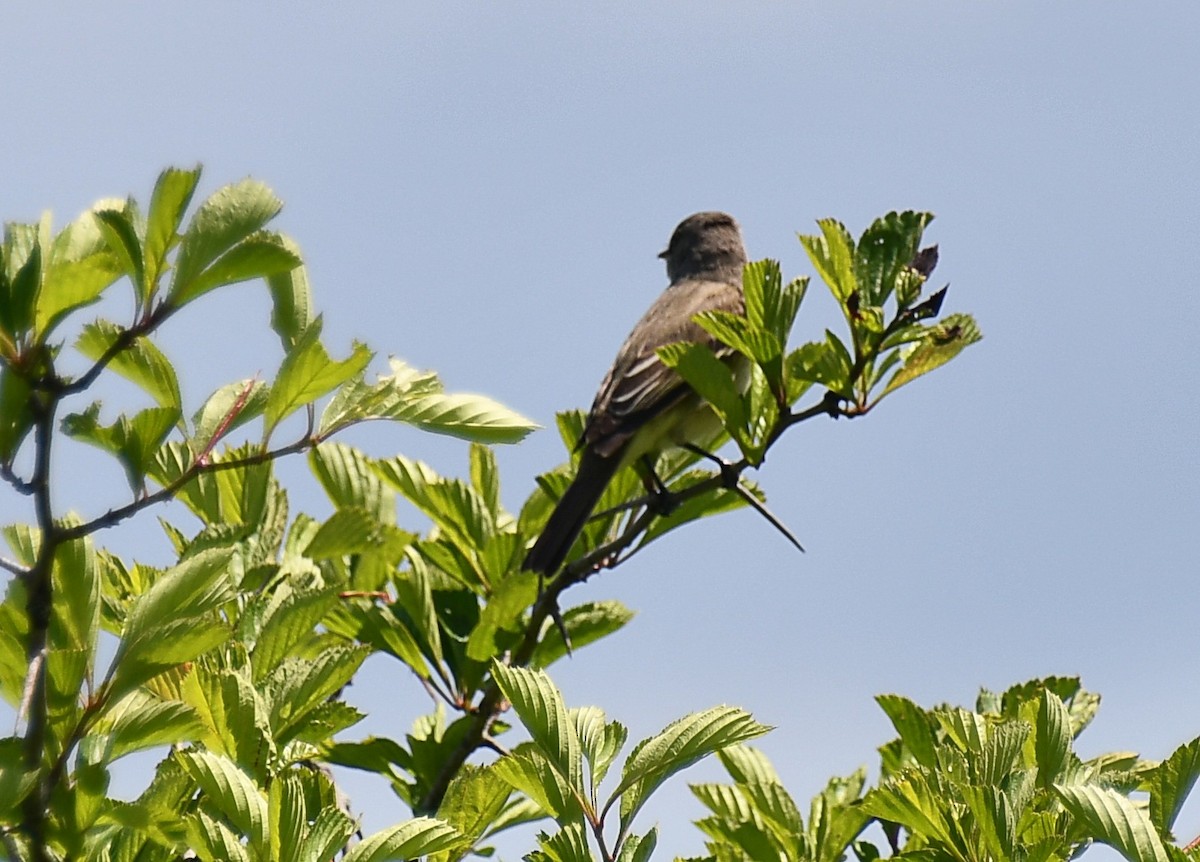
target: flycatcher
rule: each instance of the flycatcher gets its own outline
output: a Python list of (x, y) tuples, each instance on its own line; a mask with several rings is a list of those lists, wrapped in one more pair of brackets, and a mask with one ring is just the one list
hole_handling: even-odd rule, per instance
[(719, 357), (733, 359), (737, 354), (717, 341), (692, 320), (698, 313), (715, 310), (744, 314), (742, 272), (747, 259), (739, 228), (733, 217), (719, 211), (693, 214), (679, 224), (660, 258), (665, 259), (669, 285), (638, 322), (621, 347), (594, 400), (578, 445), (582, 448), (576, 476), (555, 507), (542, 532), (524, 560), (523, 568), (551, 577), (558, 571), (612, 477), (623, 467), (645, 459), (649, 467), (660, 452), (674, 445), (708, 443), (722, 427), (719, 419), (706, 402), (657, 356), (657, 348), (683, 341), (703, 343), (714, 349)]

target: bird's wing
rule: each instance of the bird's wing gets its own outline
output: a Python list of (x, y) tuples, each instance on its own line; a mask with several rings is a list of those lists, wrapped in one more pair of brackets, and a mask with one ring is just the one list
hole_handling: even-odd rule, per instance
[(694, 322), (694, 315), (716, 309), (742, 314), (745, 307), (741, 287), (723, 282), (690, 280), (673, 283), (647, 311), (620, 349), (612, 367), (602, 383), (591, 409), (582, 439), (584, 445), (593, 445), (601, 455), (611, 455), (643, 424), (671, 406), (690, 391), (682, 379), (659, 359), (656, 349), (676, 342), (687, 341), (706, 344), (722, 355), (732, 352)]

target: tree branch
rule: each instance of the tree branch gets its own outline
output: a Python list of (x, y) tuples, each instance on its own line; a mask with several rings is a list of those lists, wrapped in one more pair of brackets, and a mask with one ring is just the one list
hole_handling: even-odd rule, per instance
[[(573, 585), (585, 581), (603, 567), (612, 568), (632, 554), (615, 561), (614, 557), (637, 541), (658, 514), (651, 505), (653, 498), (648, 495), (629, 502), (628, 508), (645, 507), (619, 536), (566, 565), (558, 576), (548, 584), (532, 607), (523, 638), (509, 660), (509, 666), (526, 666), (532, 657), (547, 619), (552, 618), (559, 606), (558, 597)], [(491, 725), (500, 714), (503, 698), (495, 682), (490, 680), (473, 710), (475, 717), (459, 744), (450, 754), (426, 794), (414, 807), (414, 813), (432, 815), (438, 809), (450, 783), (472, 753), (485, 746)], [(837, 416), (845, 415), (840, 406), (844, 398), (828, 391), (820, 403), (799, 413), (782, 413), (768, 440), (768, 450), (787, 428), (822, 415)], [(729, 485), (727, 473), (737, 477), (752, 464), (744, 457), (719, 473), (671, 494), (676, 503), (682, 502)]]
[(153, 493), (137, 499), (123, 506), (112, 509), (90, 521), (61, 529), (60, 536), (63, 540), (73, 540), (112, 526), (150, 506), (172, 499), (184, 485), (200, 475), (266, 463), (287, 455), (300, 453), (320, 442), (308, 435), (292, 443), (282, 447), (242, 458), (226, 461), (216, 461), (196, 462), (176, 479)]
[[(34, 392), (31, 403), (34, 425), (35, 464), (30, 483), (33, 489), (34, 505), (40, 540), (37, 557), (27, 579), (28, 590), (26, 612), (30, 627), (27, 644), (28, 678), (26, 682), (28, 718), (23, 744), (24, 768), (38, 775), (23, 803), (23, 829), (29, 837), (34, 862), (44, 862), (49, 859), (45, 842), (46, 810), (52, 788), (48, 776), (41, 768), (48, 714), (45, 654), (52, 611), (53, 562), (58, 545), (63, 541), (53, 517), (50, 483), (51, 455), (54, 421), (58, 400), (56, 392)], [(52, 369), (45, 379), (56, 380)]]
[(68, 383), (61, 384), (57, 390), (60, 397), (77, 394), (89, 388), (113, 359), (122, 352), (130, 348), (139, 338), (149, 334), (174, 313), (176, 309), (164, 303), (136, 324), (121, 331), (115, 339), (87, 371), (80, 377)]
[(15, 562), (4, 557), (0, 557), (0, 568), (9, 572), (19, 579), (25, 579), (31, 574), (31, 570), (26, 568)]

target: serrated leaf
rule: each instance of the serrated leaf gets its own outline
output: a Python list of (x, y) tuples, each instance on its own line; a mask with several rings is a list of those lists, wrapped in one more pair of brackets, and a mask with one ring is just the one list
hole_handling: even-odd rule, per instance
[[(315, 319), (313, 299), (306, 268), (300, 265), (285, 271), (269, 274), (267, 280), (272, 298), (271, 326), (280, 337), (285, 351), (291, 351), (302, 334)], [(301, 257), (298, 245), (288, 237), (280, 237), (284, 247), (299, 261)]]
[(189, 442), (193, 454), (198, 454), (212, 448), (215, 443), (236, 428), (260, 416), (265, 408), (268, 394), (265, 384), (259, 379), (248, 379), (228, 384), (215, 391), (192, 417), (193, 436)]
[(366, 647), (351, 647), (328, 648), (312, 659), (287, 658), (277, 666), (267, 680), (271, 691), (272, 726), (281, 738), (304, 716), (342, 688), (349, 682), (369, 653)]
[(331, 588), (311, 590), (298, 590), (281, 595), (277, 593), (268, 606), (262, 626), (250, 654), (254, 679), (257, 683), (272, 672), (294, 647), (312, 635), (314, 629), (337, 601), (337, 592)]
[(189, 170), (170, 168), (160, 173), (154, 188), (146, 221), (144, 265), (143, 276), (138, 286), (140, 303), (143, 307), (148, 305), (158, 281), (167, 269), (167, 254), (175, 245), (180, 224), (193, 195), (201, 173), (201, 166)]
[[(44, 341), (49, 333), (71, 312), (96, 302), (104, 290), (123, 274), (124, 269), (118, 257), (105, 243), (98, 220), (102, 214), (89, 212), (79, 217), (62, 231), (53, 244), (48, 259), (43, 261), (42, 281), (36, 302), (34, 326), (37, 340)], [(137, 238), (135, 233), (131, 240), (136, 244)]]
[(560, 693), (545, 672), (516, 667), (509, 667), (493, 661), (492, 672), (497, 683), (537, 745), (580, 799), (584, 796), (582, 777), (582, 748), (573, 722), (570, 718)]
[(1038, 768), (1038, 781), (1043, 786), (1048, 786), (1055, 782), (1069, 758), (1071, 751), (1071, 723), (1069, 714), (1063, 701), (1049, 689), (1043, 691), (1039, 701), (1035, 729), (1035, 757)]
[(172, 745), (199, 740), (204, 732), (204, 726), (194, 708), (182, 702), (162, 700), (140, 690), (135, 690), (105, 709), (94, 730), (109, 736), (104, 761), (110, 763), (127, 754), (157, 746)]
[(392, 357), (389, 361), (392, 373), (382, 377), (372, 386), (360, 378), (347, 383), (331, 401), (321, 419), (321, 433), (327, 435), (356, 422), (378, 419), (401, 421), (429, 431), (487, 444), (517, 442), (538, 426), (519, 414), (483, 395), (445, 393), (435, 374), (420, 372), (398, 359)]
[(369, 512), (376, 521), (385, 524), (396, 524), (395, 494), (390, 488), (386, 487), (374, 467), (375, 461), (359, 450), (339, 443), (324, 442), (309, 452), (309, 464), (314, 474), (336, 508), (357, 508)]
[(933, 734), (927, 712), (912, 701), (902, 696), (892, 694), (876, 696), (876, 701), (888, 716), (905, 746), (917, 762), (929, 768), (935, 768), (937, 764)]
[(849, 298), (858, 288), (854, 272), (854, 242), (846, 228), (838, 221), (826, 218), (817, 221), (821, 235), (801, 235), (799, 238), (817, 272), (830, 289), (844, 309)]
[[(463, 766), (449, 785), (437, 812), (438, 818), (452, 825), (464, 839), (464, 846), (474, 845), (487, 831), (500, 815), (512, 794), (512, 787), (497, 775), (491, 767), (476, 767), (468, 764)], [(462, 854), (454, 854), (454, 858), (461, 858)]]
[(326, 862), (335, 858), (336, 854), (344, 848), (357, 827), (357, 823), (338, 808), (328, 807), (321, 811), (309, 828), (297, 853), (296, 862)]
[(260, 231), (243, 240), (214, 262), (188, 285), (187, 289), (173, 296), (171, 301), (181, 306), (216, 288), (255, 279), (284, 274), (300, 266), (302, 262), (293, 245), (276, 232)]
[(1111, 846), (1132, 862), (1171, 862), (1169, 857), (1147, 814), (1128, 799), (1112, 789), (1095, 785), (1080, 784), (1067, 786), (1054, 785), (1059, 798), (1072, 815), (1082, 822), (1093, 839)]
[[(123, 666), (129, 659), (144, 651), (161, 655), (167, 646), (179, 647), (179, 642), (164, 641), (164, 635), (171, 631), (178, 639), (188, 627), (200, 627), (200, 618), (233, 598), (236, 592), (228, 572), (233, 555), (232, 549), (220, 548), (201, 552), (170, 569), (133, 603), (127, 615), (122, 640), (114, 660), (113, 688), (119, 692), (124, 679)], [(187, 659), (175, 658), (174, 663)], [(172, 650), (173, 658), (179, 653)]]
[(537, 838), (542, 852), (533, 854), (528, 857), (532, 862), (594, 862), (589, 850), (583, 823), (579, 820), (570, 823), (560, 824), (561, 828), (551, 836), (541, 832)]
[(969, 345), (979, 341), (982, 337), (973, 319), (969, 315), (955, 314), (946, 318), (937, 326), (931, 327), (925, 339), (913, 346), (904, 356), (903, 364), (890, 379), (877, 400), (950, 361)]
[(937, 798), (924, 777), (917, 770), (909, 770), (887, 780), (868, 793), (861, 803), (862, 810), (870, 816), (896, 823), (913, 833), (935, 840), (948, 847), (953, 847), (955, 843), (953, 831)]
[(228, 818), (250, 841), (252, 846), (266, 850), (268, 816), (267, 801), (252, 777), (226, 756), (207, 751), (193, 750), (176, 753), (177, 759), (200, 786), (215, 808)]
[(543, 816), (550, 816), (560, 823), (572, 821), (582, 813), (583, 798), (577, 789), (573, 789), (561, 772), (541, 749), (530, 743), (519, 746), (491, 765), (496, 775), (529, 798), (536, 805)]
[(24, 378), (19, 375), (7, 364), (0, 364), (0, 464), (11, 464), (24, 440), (34, 425), (34, 418), (30, 407), (31, 403), (32, 389)]
[(167, 299), (176, 306), (181, 305), (194, 296), (193, 285), (207, 267), (231, 249), (260, 229), (280, 211), (282, 203), (266, 185), (255, 180), (247, 179), (221, 188), (202, 203), (193, 217), (182, 238), (173, 281)]
[(321, 326), (319, 317), (298, 340), (294, 349), (285, 356), (278, 375), (271, 387), (264, 413), (264, 435), (268, 437), (278, 423), (299, 408), (327, 394), (362, 371), (370, 361), (372, 353), (365, 345), (356, 343), (350, 356), (337, 362), (331, 358), (319, 340)]
[(250, 851), (242, 844), (240, 836), (222, 822), (211, 817), (203, 811), (199, 811), (186, 819), (188, 842), (191, 847), (197, 848), (201, 859), (225, 862), (251, 862)]
[(723, 362), (705, 345), (684, 342), (669, 345), (658, 350), (658, 354), (665, 365), (672, 369), (709, 403), (721, 419), (722, 423), (733, 432), (745, 427), (747, 420), (747, 411), (736, 381), (734, 371), (729, 364)]
[[(133, 340), (131, 344), (114, 355), (107, 367), (142, 388), (161, 406), (182, 410), (182, 402), (179, 383), (173, 366), (166, 356), (145, 336)], [(85, 326), (75, 346), (85, 356), (93, 361), (97, 360), (109, 350), (111, 346), (124, 336), (124, 330), (111, 322), (100, 320)]]
[[(635, 612), (615, 599), (595, 602), (589, 602), (570, 608), (563, 613), (563, 623), (570, 637), (573, 651), (578, 649), (617, 631), (633, 619)], [(530, 666), (534, 668), (545, 668), (567, 654), (562, 635), (557, 626), (547, 621), (547, 625), (530, 661)]]
[(603, 711), (596, 707), (584, 707), (571, 710), (571, 715), (575, 722), (583, 753), (590, 768), (590, 785), (593, 791), (601, 784), (617, 754), (626, 742), (628, 732), (626, 728), (618, 722), (607, 722)]
[(639, 836), (630, 834), (625, 840), (617, 857), (617, 862), (648, 862), (657, 844), (657, 827), (653, 827), (645, 835)]
[(1149, 781), (1150, 799), (1150, 818), (1164, 840), (1169, 838), (1171, 829), (1186, 799), (1200, 776), (1200, 737), (1179, 747), (1153, 771)]
[(855, 262), (856, 282), (862, 293), (864, 305), (882, 305), (892, 292), (902, 271), (910, 265), (917, 253), (923, 232), (933, 218), (933, 213), (908, 211), (890, 213), (874, 221), (861, 236), (856, 246)]
[(456, 847), (464, 840), (450, 824), (436, 818), (420, 817), (371, 835), (356, 845), (345, 855), (343, 862), (385, 862), (389, 860), (405, 860)]
[(621, 797), (621, 824), (627, 828), (650, 794), (669, 777), (712, 753), (766, 733), (770, 728), (755, 721), (748, 713), (736, 707), (720, 706), (684, 717), (669, 725), (658, 734), (639, 743), (625, 762), (620, 783), (613, 793), (613, 798)]
[(304, 550), (304, 555), (315, 560), (323, 560), (366, 551), (378, 544), (382, 527), (367, 510), (360, 508), (340, 508), (323, 523)]

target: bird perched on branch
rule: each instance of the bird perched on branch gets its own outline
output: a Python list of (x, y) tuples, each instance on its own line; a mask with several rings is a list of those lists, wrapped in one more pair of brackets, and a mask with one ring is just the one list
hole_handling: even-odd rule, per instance
[(621, 347), (595, 398), (578, 445), (582, 449), (575, 478), (555, 506), (542, 532), (526, 556), (523, 568), (551, 577), (559, 570), (612, 477), (624, 466), (637, 465), (650, 488), (654, 458), (667, 447), (708, 443), (721, 428), (720, 420), (705, 401), (657, 356), (657, 348), (684, 341), (708, 344), (723, 360), (744, 364), (744, 360), (693, 322), (698, 313), (716, 310), (744, 314), (742, 275), (747, 258), (737, 221), (723, 212), (700, 212), (685, 218), (676, 228), (665, 251), (658, 256), (665, 260), (669, 285), (640, 319)]

